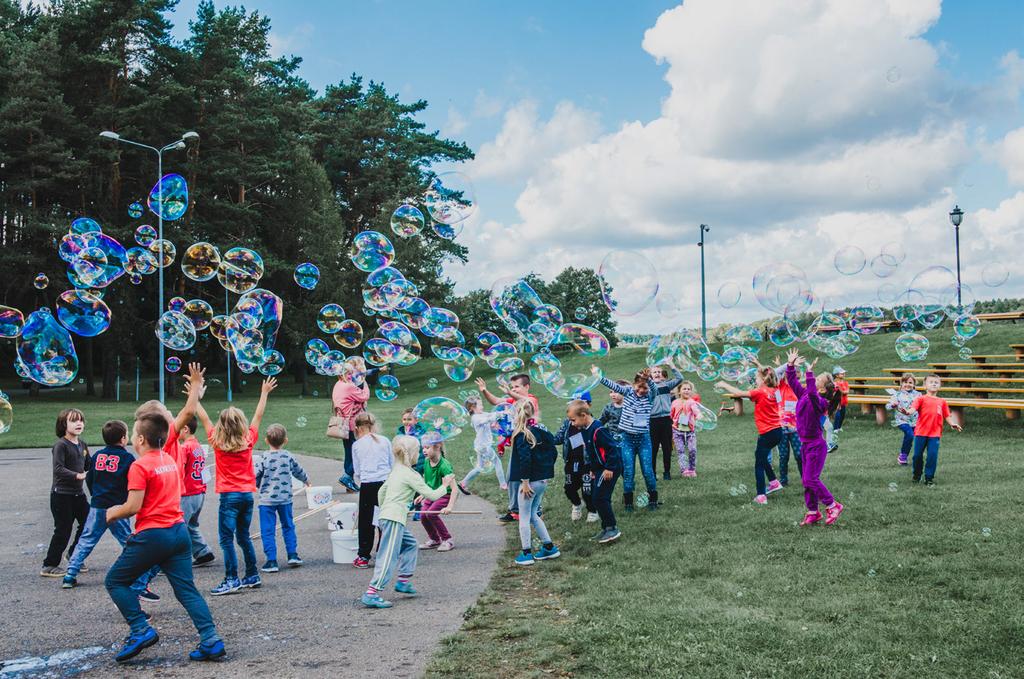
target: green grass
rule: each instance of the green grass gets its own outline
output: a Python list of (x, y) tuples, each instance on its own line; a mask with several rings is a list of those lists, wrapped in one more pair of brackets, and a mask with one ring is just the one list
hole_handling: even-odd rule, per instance
[[(665, 507), (658, 513), (618, 514), (624, 538), (604, 548), (588, 540), (596, 527), (570, 522), (559, 469), (544, 501), (546, 521), (564, 557), (523, 570), (509, 565), (518, 539), (509, 527), (509, 548), (485, 593), (467, 614), (462, 630), (445, 640), (428, 669), (429, 676), (508, 677), (532, 676), (853, 677), (1020, 677), (1019, 649), (1024, 641), (1024, 609), (1020, 607), (1022, 533), (1017, 512), (1023, 436), (1020, 421), (1007, 421), (1001, 411), (967, 410), (965, 433), (944, 436), (935, 489), (911, 485), (908, 470), (894, 464), (899, 435), (853, 407), (842, 435), (840, 451), (829, 457), (823, 479), (848, 509), (837, 527), (800, 529), (795, 524), (803, 515), (802, 494), (793, 469), (793, 485), (764, 508), (753, 507), (750, 495), (732, 497), (730, 488), (741, 483), (753, 489), (752, 458), (754, 431), (751, 417), (723, 417), (718, 428), (699, 437), (699, 478), (658, 483)], [(130, 418), (134, 402), (115, 404), (63, 394), (14, 398), (15, 427), (0, 438), (0, 446), (50, 446), (55, 411), (73, 402), (86, 410), (91, 441), (106, 417)], [(293, 450), (340, 458), (340, 445), (322, 437), (329, 408), (329, 384), (317, 386), (321, 397), (299, 399), (287, 382), (272, 398), (266, 419), (287, 425)], [(470, 384), (451, 385), (431, 360), (399, 372), (404, 388), (398, 402), (370, 404), (391, 432), (403, 408), (428, 395), (454, 396)], [(897, 367), (892, 334), (865, 338), (859, 352), (839, 362), (853, 375), (878, 375), (883, 367)], [(975, 353), (1004, 353), (1024, 335), (1016, 326), (987, 324), (972, 344)], [(601, 363), (612, 377), (626, 377), (643, 363), (643, 350), (623, 348)], [(449, 455), (460, 475), (469, 465), (471, 436), (465, 433), (449, 445)], [(955, 359), (946, 328), (932, 333), (931, 361)], [(546, 425), (557, 428), (564, 403), (545, 393), (540, 395)], [(500, 506), (504, 501), (492, 477), (480, 477), (473, 488)], [(249, 377), (248, 394), (235, 402), (251, 410), (255, 380)], [(222, 395), (211, 389), (206, 403), (212, 411), (222, 405)], [(719, 401), (708, 385), (697, 385), (709, 406)], [(424, 387), (428, 376), (438, 376), (442, 386), (432, 392)], [(603, 390), (594, 392), (597, 409), (607, 401)], [(294, 425), (300, 415), (309, 419), (305, 429)]]

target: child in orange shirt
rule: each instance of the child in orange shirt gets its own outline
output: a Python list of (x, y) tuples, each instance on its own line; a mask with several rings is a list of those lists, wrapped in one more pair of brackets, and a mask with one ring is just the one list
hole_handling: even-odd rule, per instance
[[(917, 424), (914, 430), (913, 481), (920, 482), (923, 467), (925, 484), (929, 486), (934, 485), (934, 477), (944, 422), (948, 422), (953, 430), (961, 432), (963, 428), (951, 418), (949, 407), (945, 400), (936, 395), (941, 387), (941, 378), (936, 374), (929, 374), (924, 383), (926, 394), (916, 398), (909, 409), (918, 414)], [(923, 454), (927, 447), (927, 460), (923, 462)]]
[(833, 428), (836, 433), (840, 433), (844, 422), (848, 403), (849, 385), (846, 379), (846, 371), (840, 366), (835, 366), (833, 370), (834, 382), (835, 389), (841, 393), (841, 399), (839, 407), (836, 411), (833, 420)]

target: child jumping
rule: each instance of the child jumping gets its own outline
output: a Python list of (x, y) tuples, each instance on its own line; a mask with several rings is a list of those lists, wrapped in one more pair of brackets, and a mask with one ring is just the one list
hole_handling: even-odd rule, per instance
[[(549, 482), (554, 477), (554, 462), (557, 457), (553, 435), (535, 423), (533, 405), (528, 401), (522, 401), (517, 405), (512, 435), (512, 458), (510, 468), (510, 478), (519, 479), (519, 531), (522, 551), (515, 559), (514, 564), (522, 566), (532, 565), (537, 560), (546, 560), (560, 557), (560, 551), (553, 543), (539, 512), (543, 495)], [(541, 542), (541, 549), (534, 555), (532, 549), (531, 525), (536, 530)]]
[(310, 484), (307, 475), (301, 466), (284, 447), (288, 441), (286, 428), (279, 424), (272, 424), (267, 428), (265, 439), (271, 450), (259, 458), (255, 465), (256, 484), (259, 490), (259, 515), (262, 547), (267, 561), (260, 570), (270, 573), (278, 573), (276, 534), (277, 520), (279, 517), (289, 566), (298, 567), (304, 563), (297, 553), (297, 539), (293, 514), (292, 478), (297, 479), (309, 488)]
[(776, 375), (779, 381), (778, 396), (782, 426), (782, 435), (779, 445), (779, 480), (783, 487), (787, 486), (789, 482), (788, 471), (791, 450), (799, 471), (802, 475), (802, 450), (800, 438), (796, 426), (796, 406), (798, 398), (790, 387), (786, 378), (786, 366), (777, 366)]
[(592, 538), (603, 545), (621, 538), (621, 532), (617, 528), (612, 506), (611, 499), (616, 481), (622, 473), (622, 461), (618, 443), (608, 428), (592, 417), (589, 403), (581, 400), (575, 400), (569, 403), (567, 410), (567, 417), (580, 432), (585, 444), (585, 459), (592, 477), (592, 499), (602, 524), (602, 531)]
[(918, 420), (918, 412), (912, 409), (912, 405), (921, 394), (916, 388), (916, 377), (911, 373), (904, 373), (901, 378), (899, 391), (889, 391), (892, 395), (885, 408), (894, 412), (894, 421), (893, 425), (903, 433), (903, 439), (897, 459), (899, 465), (906, 466), (914, 443), (914, 430)]
[(373, 524), (375, 509), (378, 505), (378, 492), (392, 470), (393, 451), (391, 441), (377, 433), (378, 425), (376, 418), (372, 413), (365, 411), (355, 417), (355, 433), (356, 439), (352, 447), (352, 458), (354, 474), (359, 485), (358, 526), (358, 551), (352, 566), (361, 569), (368, 568), (376, 531)]
[[(85, 421), (83, 412), (75, 407), (59, 412), (55, 428), (58, 439), (52, 450), (52, 481), (49, 500), (54, 523), (54, 529), (40, 575), (44, 577), (63, 577), (67, 571), (60, 566), (64, 549), (68, 547), (68, 559), (72, 556), (86, 523), (90, 510), (90, 503), (83, 490), (83, 482), (86, 477), (85, 466), (89, 448), (79, 438), (84, 429)], [(72, 529), (77, 521), (77, 531), (71, 540)]]
[(419, 549), (435, 549), (439, 552), (446, 552), (455, 548), (451, 535), (441, 517), (440, 512), (449, 513), (455, 506), (459, 492), (455, 482), (453, 469), (449, 461), (445, 458), (443, 442), (439, 441), (431, 443), (424, 442), (426, 457), (423, 472), (423, 478), (429, 488), (436, 489), (447, 487), (447, 491), (437, 499), (417, 498), (421, 505), (421, 522), (428, 535), (428, 540), (420, 545)]
[[(918, 419), (915, 430), (912, 478), (914, 482), (920, 482), (923, 468), (925, 485), (933, 486), (944, 422), (948, 422), (952, 429), (958, 432), (962, 432), (962, 426), (954, 421), (951, 415), (948, 403), (937, 395), (941, 387), (941, 378), (936, 374), (930, 374), (925, 379), (926, 394), (916, 398), (910, 409), (918, 414)], [(927, 462), (922, 458), (927, 448)]]
[(497, 412), (484, 412), (482, 402), (478, 397), (471, 397), (465, 401), (464, 405), (471, 416), (471, 422), (475, 432), (474, 445), (474, 450), (476, 454), (476, 464), (461, 481), (459, 488), (461, 493), (469, 495), (468, 484), (478, 475), (483, 472), (488, 464), (492, 465), (496, 474), (501, 490), (507, 490), (508, 486), (502, 463), (498, 458), (494, 444), (494, 437), (491, 426), (503, 413)]
[(781, 416), (776, 393), (778, 379), (774, 370), (768, 367), (759, 367), (756, 373), (756, 388), (749, 391), (743, 391), (724, 381), (717, 382), (716, 386), (729, 394), (747, 398), (754, 403), (754, 420), (758, 435), (755, 451), (754, 473), (757, 493), (753, 502), (762, 505), (767, 504), (767, 495), (782, 490), (782, 485), (777, 479), (769, 458), (771, 450), (779, 444), (782, 436)]
[(696, 421), (699, 416), (697, 402), (693, 397), (693, 382), (685, 381), (679, 384), (673, 393), (677, 397), (672, 402), (670, 412), (673, 440), (677, 454), (677, 460), (680, 473), (682, 477), (692, 478), (696, 476), (697, 447), (696, 430)]
[[(634, 481), (636, 458), (639, 457), (641, 470), (649, 497), (648, 511), (654, 511), (659, 507), (657, 487), (649, 429), (649, 418), (651, 403), (649, 396), (650, 385), (648, 368), (635, 374), (632, 386), (624, 386), (603, 376), (599, 379), (603, 385), (623, 396), (623, 409), (619, 424), (624, 465), (623, 482), (623, 492), (624, 508), (626, 512), (632, 512), (634, 508)], [(592, 373), (600, 376), (600, 371), (596, 366), (592, 366)]]

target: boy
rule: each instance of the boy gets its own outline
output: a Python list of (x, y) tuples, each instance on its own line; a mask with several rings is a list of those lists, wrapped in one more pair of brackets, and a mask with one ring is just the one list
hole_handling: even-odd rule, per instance
[[(79, 439), (85, 425), (84, 413), (76, 408), (69, 408), (60, 412), (56, 421), (55, 431), (58, 438), (52, 449), (52, 481), (50, 493), (50, 507), (54, 522), (54, 529), (40, 575), (44, 577), (62, 577), (66, 571), (60, 566), (63, 549), (68, 546), (68, 559), (72, 555), (85, 526), (89, 511), (89, 501), (84, 492), (82, 482), (86, 479), (85, 464), (88, 454), (88, 447)], [(79, 525), (72, 541), (71, 536), (75, 521)]]
[[(541, 416), (540, 406), (536, 397), (530, 393), (531, 380), (528, 374), (516, 374), (510, 378), (506, 398), (501, 398), (493, 394), (487, 389), (485, 380), (478, 378), (476, 384), (483, 397), (492, 405), (497, 405), (503, 403), (514, 404), (522, 400), (528, 400), (533, 404), (536, 422), (540, 422)], [(518, 497), (520, 481), (507, 476), (509, 500), (508, 511), (497, 519), (503, 523), (518, 523)], [(498, 448), (499, 455), (503, 454), (505, 446), (509, 443), (507, 439), (499, 443)]]
[[(914, 482), (920, 482), (923, 466), (925, 485), (930, 486), (934, 485), (934, 477), (944, 422), (948, 422), (954, 431), (961, 432), (963, 428), (951, 418), (948, 403), (936, 395), (941, 387), (941, 378), (936, 374), (929, 374), (924, 383), (926, 394), (916, 398), (909, 409), (918, 414), (918, 420), (914, 432), (914, 448), (912, 478)], [(927, 461), (922, 464), (925, 448), (927, 448)]]
[[(160, 640), (156, 630), (150, 626), (131, 587), (132, 582), (155, 565), (160, 567), (171, 584), (176, 597), (189, 615), (200, 634), (200, 643), (189, 655), (191, 660), (199, 661), (219, 659), (226, 655), (225, 647), (217, 632), (210, 610), (193, 582), (191, 564), (191, 543), (180, 507), (181, 480), (178, 463), (162, 449), (171, 434), (167, 420), (161, 413), (149, 412), (137, 418), (133, 427), (132, 443), (139, 456), (128, 472), (128, 497), (125, 503), (107, 509), (107, 519), (110, 523), (136, 515), (135, 532), (126, 544), (123, 552), (107, 573), (105, 585), (111, 598), (131, 627), (131, 631), (115, 660), (123, 663)], [(186, 409), (194, 409), (202, 386), (202, 373), (196, 369), (189, 374), (191, 388)]]
[(617, 528), (611, 502), (612, 495), (616, 481), (623, 471), (622, 457), (617, 443), (608, 430), (592, 417), (589, 404), (585, 401), (576, 400), (569, 403), (567, 410), (567, 419), (580, 431), (585, 447), (585, 463), (589, 468), (593, 478), (592, 499), (602, 524), (602, 531), (593, 538), (600, 543), (606, 544), (618, 539), (622, 534)]
[[(125, 422), (112, 420), (105, 423), (102, 429), (102, 436), (106, 446), (91, 457), (88, 463), (85, 480), (91, 494), (90, 508), (85, 528), (69, 561), (67, 572), (62, 581), (62, 588), (69, 589), (77, 587), (77, 576), (82, 569), (85, 561), (108, 528), (122, 548), (132, 533), (130, 522), (126, 519), (112, 522), (108, 525), (106, 513), (109, 508), (124, 503), (128, 496), (128, 472), (135, 459), (126, 449), (128, 432)], [(159, 599), (151, 592), (147, 593), (147, 582), (156, 572), (142, 575), (133, 586), (136, 593), (150, 600)]]
[(203, 479), (206, 459), (205, 454), (195, 434), (198, 425), (196, 416), (192, 416), (186, 422), (179, 436), (181, 442), (179, 446), (183, 484), (181, 503), (183, 518), (188, 528), (192, 547), (193, 568), (209, 565), (215, 560), (215, 555), (205, 541), (199, 528), (199, 516), (204, 504), (207, 487)]
[(833, 429), (836, 434), (841, 433), (848, 403), (849, 385), (846, 379), (846, 371), (840, 366), (835, 366), (833, 370), (835, 389), (841, 393), (841, 400), (838, 408), (835, 413), (833, 421)]
[[(622, 414), (624, 397), (620, 393), (613, 391), (609, 391), (610, 403), (605, 406), (599, 418), (603, 426), (609, 430), (607, 431), (617, 439), (619, 435), (619, 423)], [(628, 386), (628, 383), (622, 380), (615, 381), (622, 386)]]
[[(403, 411), (401, 422), (403, 423), (396, 428), (396, 435), (401, 435), (413, 437), (419, 441), (425, 432), (424, 428), (417, 422), (413, 408), (408, 408)], [(422, 475), (425, 456), (421, 444), (418, 459), (413, 469)]]
[(286, 428), (279, 424), (272, 424), (267, 429), (265, 439), (271, 450), (259, 458), (255, 465), (256, 483), (259, 489), (259, 512), (262, 546), (267, 560), (261, 570), (268, 573), (278, 573), (276, 537), (276, 520), (280, 518), (289, 566), (296, 567), (304, 564), (297, 552), (297, 539), (293, 514), (292, 477), (302, 482), (306, 487), (310, 486), (307, 474), (289, 452), (283, 448), (288, 442)]
[[(581, 429), (575, 426), (567, 416), (553, 439), (562, 445), (564, 465), (564, 492), (572, 505), (571, 520), (576, 522), (582, 518), (584, 504), (587, 510), (587, 523), (596, 522), (599, 518), (592, 500), (592, 486), (590, 470), (585, 463), (585, 445)], [(590, 405), (591, 399), (589, 392), (583, 392), (573, 395), (577, 397), (571, 403), (578, 400)]]

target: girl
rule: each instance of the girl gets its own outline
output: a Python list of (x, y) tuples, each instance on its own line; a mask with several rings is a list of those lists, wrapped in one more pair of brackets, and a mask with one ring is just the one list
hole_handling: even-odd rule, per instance
[(451, 488), (455, 486), (453, 469), (450, 463), (444, 456), (443, 442), (437, 441), (424, 446), (426, 457), (423, 469), (423, 478), (429, 488), (434, 489), (448, 487), (448, 491), (440, 497), (432, 500), (417, 498), (421, 505), (420, 512), (421, 522), (428, 535), (429, 539), (421, 545), (420, 549), (436, 549), (440, 552), (446, 552), (455, 548), (449, 532), (441, 517), (437, 512), (449, 513), (454, 508), (458, 495), (457, 486), (453, 493)]
[(802, 460), (800, 439), (796, 427), (796, 409), (797, 397), (790, 388), (788, 382), (785, 378), (786, 366), (777, 366), (775, 370), (779, 383), (777, 398), (781, 406), (782, 434), (779, 445), (779, 480), (784, 487), (788, 485), (789, 479), (788, 475), (790, 452), (791, 450), (798, 468), (798, 472), (802, 473)]
[[(515, 559), (515, 564), (523, 566), (532, 565), (535, 561), (560, 557), (560, 551), (553, 543), (539, 512), (542, 498), (549, 482), (554, 477), (554, 464), (557, 454), (553, 435), (542, 427), (531, 423), (534, 417), (534, 408), (531, 402), (525, 400), (518, 402), (512, 435), (512, 457), (509, 477), (520, 480), (518, 501), (519, 505), (519, 529), (522, 551)], [(536, 530), (543, 546), (535, 556), (532, 552), (531, 525)]]
[(386, 480), (392, 468), (392, 448), (389, 440), (380, 435), (376, 417), (368, 411), (363, 411), (354, 418), (356, 440), (352, 447), (353, 471), (359, 485), (358, 524), (358, 553), (353, 562), (353, 567), (363, 569), (368, 568), (375, 533), (373, 523), (375, 507), (378, 503), (378, 491)]
[(471, 422), (475, 432), (474, 447), (477, 458), (476, 466), (467, 474), (459, 485), (460, 492), (467, 495), (471, 493), (467, 489), (469, 483), (485, 469), (486, 464), (490, 462), (494, 468), (502, 490), (507, 490), (508, 486), (505, 476), (503, 466), (495, 451), (491, 426), (503, 413), (497, 411), (489, 413), (484, 412), (481, 400), (475, 396), (466, 400), (464, 404), (467, 410), (471, 415)]
[[(414, 408), (406, 408), (402, 414), (401, 423), (396, 430), (396, 435), (402, 435), (411, 436), (419, 440), (425, 432), (423, 426), (419, 424), (416, 417)], [(423, 464), (425, 458), (421, 448), (416, 463), (413, 467), (415, 471), (422, 474)]]
[(679, 384), (673, 392), (676, 397), (671, 405), (670, 414), (673, 440), (676, 448), (679, 468), (682, 477), (696, 477), (696, 465), (697, 447), (695, 423), (700, 414), (693, 396), (693, 382), (685, 381)]
[(912, 373), (904, 373), (901, 378), (900, 390), (895, 392), (890, 391), (892, 397), (886, 405), (886, 409), (894, 411), (894, 426), (901, 430), (903, 434), (903, 440), (897, 460), (900, 465), (904, 466), (908, 465), (908, 458), (914, 442), (914, 429), (917, 423), (918, 415), (917, 411), (910, 408), (916, 399), (922, 395), (916, 388), (916, 379)]
[(819, 394), (832, 386), (833, 378), (828, 372), (815, 377), (813, 373), (814, 362), (808, 366), (805, 377), (806, 387), (800, 384), (795, 364), (804, 361), (797, 350), (789, 350), (786, 371), (786, 380), (798, 399), (796, 409), (797, 429), (802, 445), (802, 481), (805, 488), (805, 502), (807, 513), (800, 525), (805, 526), (819, 522), (822, 516), (818, 508), (820, 502), (826, 506), (826, 524), (830, 525), (835, 522), (844, 509), (843, 505), (835, 500), (820, 478), (827, 455), (827, 448), (823, 437), (822, 416), (827, 414), (828, 401)]
[[(412, 437), (399, 435), (392, 440), (393, 460), (392, 471), (378, 492), (378, 502), (380, 506), (379, 521), (381, 537), (373, 578), (366, 592), (361, 596), (361, 603), (368, 608), (389, 608), (394, 604), (380, 597), (380, 593), (387, 585), (397, 569), (396, 592), (412, 595), (417, 593), (410, 582), (415, 570), (418, 552), (416, 538), (405, 528), (409, 505), (417, 493), (427, 500), (435, 500), (444, 496), (449, 486), (443, 485), (436, 489), (429, 488), (422, 477), (411, 468), (418, 456), (420, 448), (419, 441)], [(442, 514), (450, 513), (450, 508), (441, 509)]]
[(624, 508), (627, 513), (634, 510), (633, 500), (635, 467), (636, 458), (640, 457), (640, 465), (649, 497), (648, 509), (652, 511), (658, 509), (658, 497), (649, 429), (649, 418), (651, 406), (650, 395), (649, 369), (645, 369), (635, 374), (632, 386), (624, 386), (602, 376), (597, 366), (592, 366), (592, 373), (600, 378), (601, 384), (623, 396), (623, 410), (618, 424), (621, 435), (620, 443), (624, 462), (623, 485)]
[(339, 376), (332, 392), (332, 400), (335, 415), (348, 419), (349, 437), (343, 440), (344, 450), (344, 473), (338, 480), (341, 485), (345, 486), (348, 492), (358, 492), (358, 487), (353, 480), (352, 446), (355, 440), (355, 417), (365, 410), (370, 394), (369, 388), (364, 379), (366, 368), (362, 358), (354, 357), (346, 363), (346, 371)]
[[(88, 455), (88, 447), (79, 439), (85, 424), (83, 411), (70, 407), (60, 412), (56, 421), (55, 432), (58, 438), (52, 449), (52, 483), (50, 493), (50, 507), (54, 522), (54, 529), (40, 575), (44, 577), (63, 577), (66, 571), (60, 566), (63, 551), (71, 539), (68, 555), (69, 561), (81, 535), (90, 510), (89, 503), (83, 490), (83, 482), (86, 477), (85, 466)], [(77, 530), (71, 540), (72, 528), (77, 521)]]
[[(276, 378), (270, 377), (263, 382), (260, 397), (251, 422), (247, 422), (245, 414), (235, 406), (221, 410), (216, 427), (201, 404), (196, 405), (196, 414), (204, 427), (215, 454), (215, 489), (220, 498), (218, 511), (219, 539), (224, 558), (225, 580), (210, 592), (216, 596), (234, 593), (243, 587), (256, 589), (262, 585), (257, 570), (255, 550), (249, 532), (254, 506), (254, 493), (257, 489), (252, 453), (266, 408), (269, 395), (277, 386)], [(245, 567), (245, 576), (239, 581), (237, 555), (234, 544), (236, 540), (241, 549)]]
[(732, 395), (748, 398), (754, 403), (754, 419), (758, 434), (755, 450), (755, 462), (754, 469), (757, 492), (754, 502), (761, 505), (767, 504), (767, 495), (783, 489), (769, 461), (770, 450), (778, 445), (782, 436), (781, 418), (776, 392), (778, 381), (776, 374), (771, 368), (762, 366), (756, 371), (756, 388), (749, 391), (743, 391), (724, 381), (716, 383), (717, 387)]
[(649, 430), (652, 443), (652, 459), (656, 464), (659, 447), (662, 451), (663, 459), (663, 480), (670, 480), (670, 465), (674, 438), (673, 429), (673, 421), (671, 415), (672, 391), (683, 381), (682, 375), (673, 368), (673, 378), (670, 380), (668, 367), (664, 365), (658, 365), (651, 369), (651, 379), (649, 383), (651, 406), (649, 421)]

